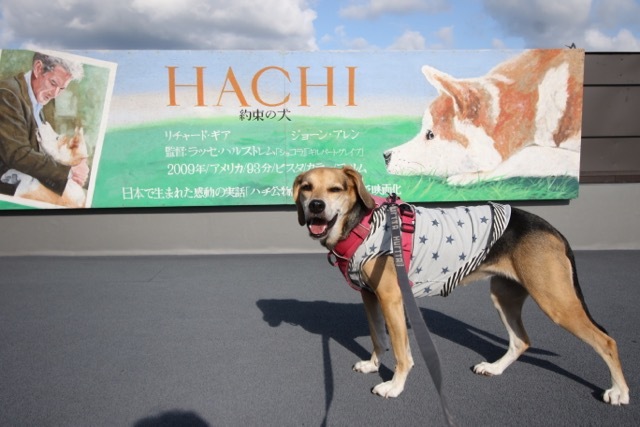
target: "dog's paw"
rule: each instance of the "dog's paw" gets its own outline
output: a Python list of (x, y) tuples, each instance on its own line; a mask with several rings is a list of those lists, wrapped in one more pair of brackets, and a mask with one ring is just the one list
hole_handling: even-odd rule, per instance
[(379, 366), (374, 362), (370, 360), (363, 360), (358, 362), (354, 365), (352, 369), (357, 372), (364, 373), (373, 373), (378, 372), (379, 368)]
[(482, 362), (474, 366), (473, 372), (480, 375), (489, 376), (500, 375), (504, 371), (498, 366), (494, 363)]
[(377, 385), (372, 389), (372, 393), (381, 396), (385, 398), (394, 398), (400, 395), (404, 389), (404, 384), (399, 385), (396, 381), (395, 383), (392, 379), (391, 381), (384, 382)]
[(603, 398), (604, 402), (617, 406), (621, 405), (625, 405), (629, 403), (629, 395), (628, 390), (626, 391), (621, 390), (618, 386), (614, 385), (613, 387), (605, 391)]

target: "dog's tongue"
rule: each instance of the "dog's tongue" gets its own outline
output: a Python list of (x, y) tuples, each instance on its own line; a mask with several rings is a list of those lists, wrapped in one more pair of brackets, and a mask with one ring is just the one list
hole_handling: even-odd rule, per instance
[(309, 223), (308, 228), (311, 234), (316, 235), (320, 235), (324, 233), (326, 231), (327, 227), (327, 222), (323, 220), (319, 219), (314, 219)]

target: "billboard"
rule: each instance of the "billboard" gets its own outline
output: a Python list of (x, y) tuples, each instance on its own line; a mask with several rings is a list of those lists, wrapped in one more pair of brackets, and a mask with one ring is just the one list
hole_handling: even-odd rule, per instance
[[(576, 198), (578, 194), (584, 55), (582, 50), (317, 52), (237, 51), (82, 51), (64, 52), (0, 50), (0, 209), (75, 207), (98, 208), (276, 205), (292, 203), (291, 186), (296, 175), (315, 166), (352, 166), (362, 173), (371, 193), (382, 195), (393, 192), (410, 202), (449, 202), (491, 200), (543, 200)], [(41, 56), (62, 59), (62, 69), (81, 67), (80, 73), (43, 72)]]

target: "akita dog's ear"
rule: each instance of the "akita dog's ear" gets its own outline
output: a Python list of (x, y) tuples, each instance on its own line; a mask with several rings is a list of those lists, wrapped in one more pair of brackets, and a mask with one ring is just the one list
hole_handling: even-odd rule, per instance
[(298, 220), (299, 224), (302, 226), (306, 224), (306, 220), (303, 208), (301, 203), (299, 199), (299, 190), (305, 173), (298, 175), (294, 181), (292, 192), (293, 198), (297, 208)]
[(361, 174), (352, 167), (350, 166), (343, 166), (343, 172), (352, 182), (356, 191), (358, 198), (367, 209), (373, 209), (376, 205), (375, 201), (372, 196), (367, 190), (363, 181)]
[(469, 82), (462, 79), (456, 79), (448, 74), (429, 66), (424, 65), (422, 69), (423, 73), (427, 79), (437, 90), (439, 94), (448, 96), (453, 100), (456, 112), (464, 119), (475, 119), (479, 111), (480, 95), (476, 87)]

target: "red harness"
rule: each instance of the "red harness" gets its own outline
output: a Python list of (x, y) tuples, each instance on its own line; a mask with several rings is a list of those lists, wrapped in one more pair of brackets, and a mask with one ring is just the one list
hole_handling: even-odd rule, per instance
[(370, 224), (374, 211), (386, 205), (393, 204), (397, 204), (401, 219), (402, 243), (402, 249), (405, 266), (408, 272), (410, 266), (411, 256), (413, 248), (413, 233), (415, 230), (415, 211), (412, 206), (403, 202), (394, 194), (386, 198), (376, 196), (372, 196), (377, 206), (367, 212), (360, 222), (350, 233), (345, 239), (339, 241), (333, 249), (329, 252), (327, 256), (329, 263), (333, 266), (337, 266), (351, 287), (360, 291), (362, 288), (353, 284), (350, 278), (348, 268), (351, 258), (358, 248), (369, 234), (371, 226)]

